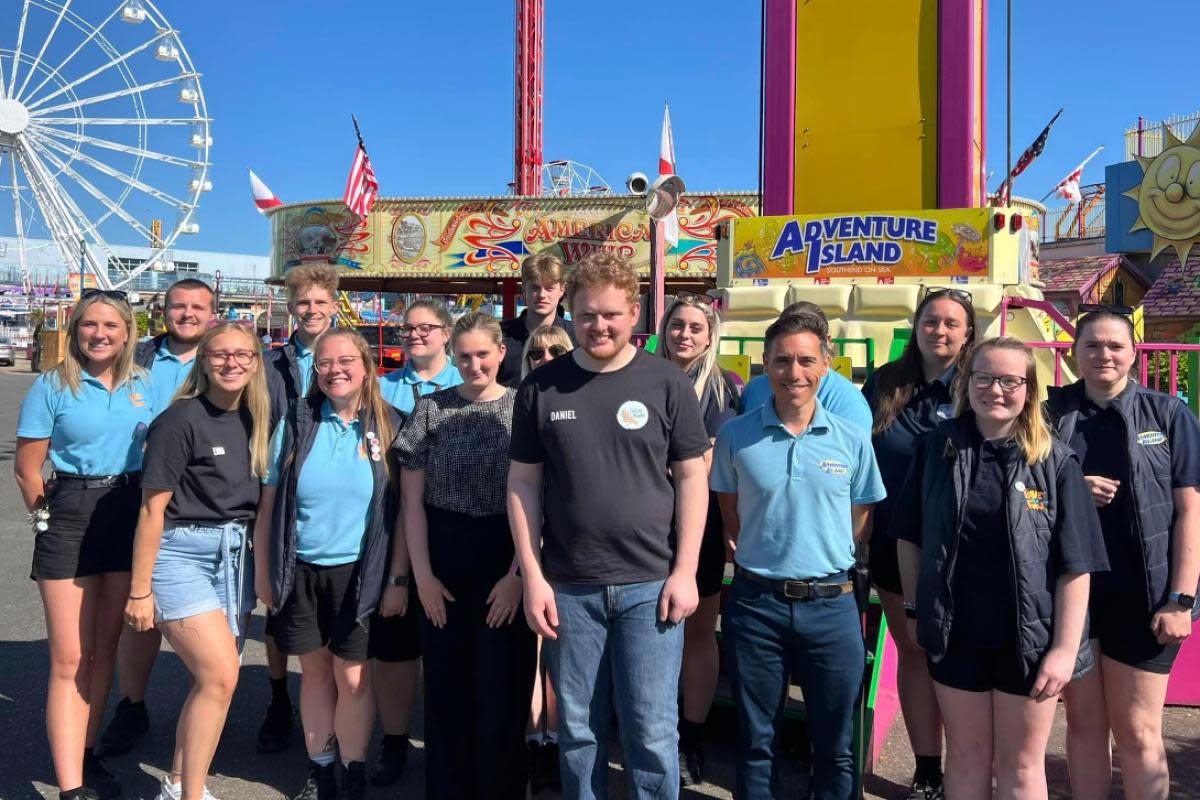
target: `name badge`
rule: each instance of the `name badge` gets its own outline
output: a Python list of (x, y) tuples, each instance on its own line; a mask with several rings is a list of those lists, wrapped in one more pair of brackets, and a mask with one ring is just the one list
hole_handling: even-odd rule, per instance
[(212, 452), (213, 456), (220, 456), (225, 455), (225, 449), (220, 446), (212, 446)]

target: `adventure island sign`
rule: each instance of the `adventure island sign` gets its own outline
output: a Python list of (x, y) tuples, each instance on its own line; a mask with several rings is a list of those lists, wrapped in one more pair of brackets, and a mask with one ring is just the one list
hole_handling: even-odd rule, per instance
[[(272, 264), (275, 276), (305, 262), (334, 262), (351, 275), (426, 278), (498, 278), (519, 276), (520, 263), (527, 255), (547, 251), (557, 253), (569, 266), (595, 250), (611, 250), (629, 258), (639, 270), (648, 274), (650, 254), (649, 222), (640, 198), (631, 196), (566, 198), (516, 198), (379, 200), (367, 220), (360, 222), (340, 201), (287, 205), (271, 212), (273, 231)], [(668, 251), (666, 276), (713, 278), (716, 274), (715, 225), (728, 219), (755, 217), (759, 199), (753, 194), (685, 195), (680, 205), (680, 242)]]
[(733, 226), (733, 280), (792, 279), (931, 277), (985, 277), (989, 270), (990, 211), (986, 209), (960, 209), (769, 217), (738, 221)]

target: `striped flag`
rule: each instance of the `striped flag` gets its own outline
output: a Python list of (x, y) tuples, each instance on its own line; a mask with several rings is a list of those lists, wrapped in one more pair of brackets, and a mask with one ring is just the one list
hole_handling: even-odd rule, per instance
[(1091, 160), (1102, 150), (1102, 145), (1095, 150), (1067, 176), (1056, 185), (1054, 191), (1058, 196), (1067, 200), (1071, 203), (1077, 203), (1081, 201), (1080, 180), (1085, 166)]
[(1008, 205), (1011, 199), (1011, 188), (1013, 180), (1023, 172), (1044, 150), (1052, 127), (1064, 111), (1061, 107), (1033, 143), (1022, 153), (1016, 164), (1012, 167), (1012, 171), (996, 193), (1003, 205)]
[(365, 148), (358, 126), (357, 120), (352, 116), (358, 140), (355, 156), (347, 180), (343, 200), (346, 205), (362, 219), (367, 217), (378, 195), (379, 185)]
[[(664, 113), (660, 143), (659, 176), (676, 175), (674, 145), (668, 105), (664, 104)], [(659, 222), (663, 225), (665, 239), (672, 246), (677, 246), (679, 241), (679, 228), (678, 211), (674, 210), (666, 217)]]
[(281, 201), (258, 177), (252, 170), (249, 170), (249, 175), (253, 198), (256, 207), (260, 214), (266, 214), (266, 210), (282, 205)]

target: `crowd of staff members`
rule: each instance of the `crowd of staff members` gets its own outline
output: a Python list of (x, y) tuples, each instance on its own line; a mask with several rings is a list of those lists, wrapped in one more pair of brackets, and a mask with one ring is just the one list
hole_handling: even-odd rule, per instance
[[(862, 603), (871, 577), (897, 648), (899, 699), (916, 764), (910, 800), (1046, 799), (1045, 757), (1058, 697), (1065, 698), (1072, 797), (1108, 798), (1114, 741), (1126, 798), (1161, 800), (1171, 789), (1161, 724), (1169, 671), (1196, 618), (1200, 559), (1200, 427), (1185, 403), (1132, 381), (1136, 331), (1127, 315), (1097, 307), (1078, 320), (1073, 351), (1080, 381), (1043, 392), (1031, 349), (1013, 338), (982, 339), (969, 292), (934, 288), (922, 296), (904, 352), (858, 388), (831, 369), (830, 324), (816, 304), (792, 304), (765, 332), (763, 374), (745, 386), (720, 368), (721, 317), (711, 297), (681, 293), (666, 307), (653, 354), (631, 342), (641, 313), (637, 274), (620, 256), (596, 252), (568, 271), (554, 255), (533, 255), (522, 266), (526, 311), (504, 324), (478, 311), (455, 320), (439, 302), (409, 304), (401, 327), (406, 365), (379, 379), (368, 343), (354, 330), (334, 327), (338, 273), (329, 266), (297, 266), (285, 276), (289, 310), (299, 324), (285, 345), (265, 352), (246, 328), (213, 322), (214, 293), (199, 280), (179, 281), (165, 295), (166, 334), (138, 344), (132, 309), (121, 292), (87, 290), (71, 316), (65, 361), (36, 379), (19, 411), (15, 475), (35, 536), (32, 570), (45, 610), (49, 654), (46, 726), (60, 800), (123, 797), (120, 781), (103, 759), (136, 749), (154, 720), (175, 726), (175, 747), (158, 800), (210, 800), (206, 782), (237, 681), (251, 611), (264, 604), (271, 699), (256, 738), (262, 754), (288, 749), (298, 714), (307, 760), (295, 770), (295, 800), (351, 800), (402, 778), (417, 687), (424, 684), (425, 796), (431, 800), (516, 800), (548, 788), (574, 800), (607, 798), (609, 733), (616, 722), (629, 798), (672, 798), (707, 779), (706, 728), (723, 660), (736, 710), (734, 796), (754, 800), (796, 794), (780, 782), (778, 740), (790, 685), (802, 688), (812, 751), (809, 797), (848, 800), (859, 790), (851, 742), (863, 687)], [(182, 709), (146, 709), (146, 689), (164, 635), (194, 679)], [(287, 691), (288, 658), (297, 658), (302, 681), (296, 704)], [(115, 672), (119, 679), (117, 711), (101, 731)], [(368, 752), (377, 716), (384, 732), (377, 752)]]

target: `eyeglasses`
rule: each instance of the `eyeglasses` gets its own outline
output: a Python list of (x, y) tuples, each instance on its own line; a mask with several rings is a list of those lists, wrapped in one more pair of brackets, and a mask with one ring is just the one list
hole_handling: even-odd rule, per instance
[(231, 359), (238, 365), (243, 367), (248, 366), (256, 359), (259, 353), (249, 350), (239, 350), (237, 351), (210, 351), (206, 353), (207, 360), (214, 366), (224, 366)]
[(938, 297), (947, 296), (964, 303), (973, 306), (973, 299), (971, 293), (967, 291), (953, 288), (926, 286), (922, 297), (922, 302), (931, 297), (936, 299)]
[(710, 306), (714, 305), (716, 299), (709, 295), (686, 291), (679, 291), (676, 295), (676, 302), (696, 302)]
[(1088, 313), (1102, 311), (1123, 316), (1132, 316), (1135, 310), (1131, 307), (1126, 305), (1093, 304), (1081, 304), (1078, 310), (1082, 313)]
[(109, 299), (121, 302), (128, 303), (128, 296), (125, 291), (115, 290), (107, 290), (95, 288), (87, 288), (81, 291), (81, 300), (97, 295), (105, 297)]
[(416, 325), (401, 325), (398, 330), (401, 336), (405, 338), (409, 338), (418, 333), (422, 338), (428, 336), (432, 331), (446, 329), (447, 325), (424, 323)]
[(344, 356), (336, 359), (321, 359), (315, 363), (315, 368), (317, 372), (323, 374), (332, 371), (335, 367), (344, 370), (348, 370), (352, 368), (357, 364), (362, 363), (362, 358), (354, 356)]
[(540, 361), (548, 352), (552, 358), (557, 358), (562, 356), (568, 352), (567, 348), (560, 345), (552, 345), (548, 348), (537, 347), (531, 348), (528, 352), (528, 358), (532, 361)]
[(993, 384), (998, 383), (1002, 391), (1007, 394), (1013, 393), (1027, 383), (1027, 378), (1010, 375), (993, 376), (989, 373), (979, 371), (971, 372), (971, 383), (974, 388), (980, 390), (988, 390)]

